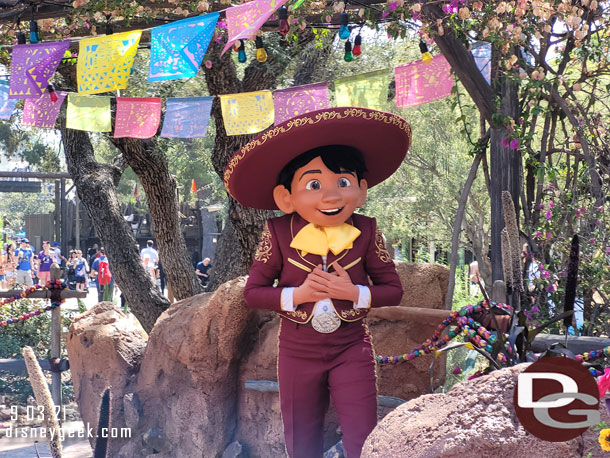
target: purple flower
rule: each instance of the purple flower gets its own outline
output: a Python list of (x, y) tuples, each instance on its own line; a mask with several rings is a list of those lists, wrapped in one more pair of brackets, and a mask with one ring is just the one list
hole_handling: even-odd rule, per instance
[(509, 137), (504, 137), (501, 142), (501, 145), (504, 147), (509, 147)]
[(421, 23), (421, 17), (420, 12), (412, 11), (412, 17), (413, 21), (420, 21)]
[(531, 314), (535, 314), (540, 313), (540, 310), (538, 306), (536, 305), (534, 305), (530, 310)]
[(602, 211), (603, 210), (603, 206), (598, 206), (600, 207), (596, 207), (597, 212), (598, 211)]
[(381, 19), (385, 19), (388, 15), (389, 17), (389, 12), (387, 11), (383, 11), (381, 15)]
[(548, 271), (544, 270), (543, 269), (540, 273), (541, 278), (547, 278), (551, 275), (550, 274)]
[(397, 2), (392, 2), (388, 4), (388, 10), (390, 11), (394, 11), (397, 7), (398, 6)]
[(536, 238), (538, 238), (542, 235), (540, 231), (536, 231), (534, 234), (535, 239)]
[(546, 238), (548, 239), (553, 237), (553, 234), (551, 232), (547, 232), (545, 235)]
[(482, 371), (478, 370), (472, 375), (468, 377), (468, 380), (471, 380), (482, 376), (483, 375), (484, 375)]
[(227, 27), (227, 25), (225, 21), (224, 20), (220, 20), (217, 22), (217, 26), (222, 29), (226, 29)]
[(607, 246), (605, 250), (605, 254), (610, 256), (610, 246)]
[(518, 139), (514, 139), (510, 141), (510, 149), (513, 150), (517, 150), (519, 147), (519, 141)]
[(539, 204), (537, 208), (541, 210), (545, 208), (545, 204)]
[(462, 369), (458, 366), (457, 366), (453, 369), (452, 373), (453, 375), (457, 375), (461, 373), (462, 371)]
[(553, 202), (554, 201), (549, 201), (548, 205), (549, 209), (553, 209), (555, 206)]
[(598, 227), (600, 227), (602, 223), (601, 220), (596, 220), (595, 222), (595, 226)]
[(554, 285), (553, 284), (546, 286), (546, 291), (551, 293), (556, 291), (556, 289)]
[(596, 238), (592, 238), (590, 241), (590, 244), (593, 245), (596, 243)]
[(552, 218), (553, 214), (551, 210), (547, 210), (545, 214), (545, 217), (547, 220)]

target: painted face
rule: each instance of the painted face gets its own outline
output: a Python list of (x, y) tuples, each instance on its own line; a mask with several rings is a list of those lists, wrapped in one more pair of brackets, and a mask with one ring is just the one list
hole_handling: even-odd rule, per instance
[(363, 204), (366, 197), (367, 186), (365, 179), (359, 183), (355, 173), (349, 172), (335, 173), (326, 167), (321, 158), (317, 157), (296, 171), (292, 180), (289, 198), (294, 211), (307, 221), (316, 225), (326, 227), (339, 225), (345, 222), (353, 213), (355, 209)]

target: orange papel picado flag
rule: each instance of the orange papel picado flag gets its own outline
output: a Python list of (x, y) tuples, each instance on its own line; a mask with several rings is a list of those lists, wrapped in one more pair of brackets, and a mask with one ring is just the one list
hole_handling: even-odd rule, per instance
[(197, 194), (197, 189), (195, 179), (193, 179), (191, 185), (191, 189), (193, 193)]

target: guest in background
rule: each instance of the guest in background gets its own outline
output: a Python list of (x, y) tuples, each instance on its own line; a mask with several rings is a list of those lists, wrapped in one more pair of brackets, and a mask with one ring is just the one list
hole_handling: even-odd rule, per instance
[(43, 285), (50, 281), (50, 268), (53, 263), (54, 255), (51, 251), (49, 241), (42, 241), (42, 251), (39, 252), (38, 257), (38, 273), (37, 275), (40, 281)]
[(212, 267), (210, 258), (206, 257), (203, 261), (199, 262), (196, 267), (196, 274), (199, 278), (203, 287), (207, 286), (209, 279), (209, 269)]

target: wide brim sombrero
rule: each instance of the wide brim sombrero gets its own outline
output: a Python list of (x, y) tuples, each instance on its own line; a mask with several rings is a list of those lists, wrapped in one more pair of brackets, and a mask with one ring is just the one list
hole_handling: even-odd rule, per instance
[(224, 172), (224, 184), (230, 195), (243, 205), (254, 208), (273, 210), (277, 208), (273, 198), (273, 189), (277, 184), (279, 173), (292, 159), (309, 150), (327, 145), (345, 145), (353, 147), (361, 151), (368, 171), (364, 175), (369, 188), (383, 181), (395, 172), (405, 157), (411, 142), (411, 131), (409, 123), (397, 115), (370, 109), (351, 107), (343, 107), (320, 110), (297, 116), (265, 131), (244, 146), (231, 158)]

